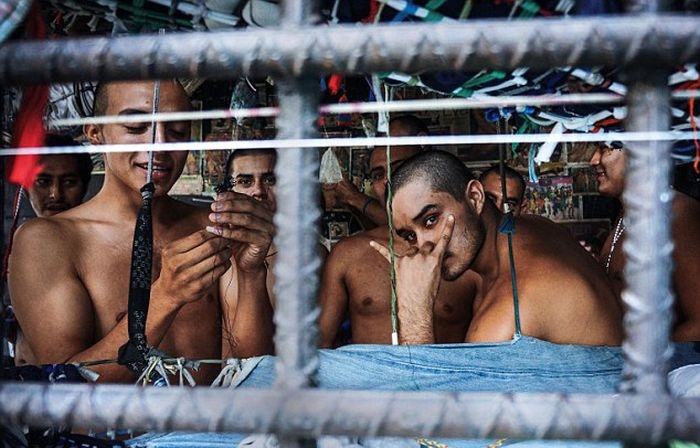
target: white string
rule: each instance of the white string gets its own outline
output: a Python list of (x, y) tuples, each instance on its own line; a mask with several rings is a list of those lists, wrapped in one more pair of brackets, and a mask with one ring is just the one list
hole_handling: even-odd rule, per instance
[[(448, 98), (415, 100), (344, 103), (324, 105), (319, 106), (319, 114), (379, 113), (384, 112), (406, 112), (467, 109), (480, 109), (494, 107), (518, 107), (551, 106), (574, 104), (621, 104), (625, 97), (615, 94), (601, 93), (585, 94), (492, 97), (487, 96), (464, 98)], [(204, 111), (170, 112), (157, 113), (151, 116), (137, 115), (130, 115), (49, 119), (46, 125), (51, 129), (65, 127), (82, 126), (86, 124), (112, 124), (139, 123), (153, 120), (157, 122), (186, 121), (238, 118), (274, 117), (279, 114), (279, 107), (259, 107), (261, 108), (210, 110)], [(685, 99), (700, 96), (700, 90), (676, 91), (672, 96), (675, 99)]]
[[(542, 143), (551, 139), (551, 133), (538, 133), (536, 134), (490, 134), (468, 135), (447, 135), (404, 137), (380, 137), (291, 139), (269, 140), (248, 140), (139, 144), (107, 144), (96, 146), (86, 146), (36, 147), (0, 149), (0, 156), (40, 154), (87, 153), (110, 153), (148, 151), (150, 147), (155, 151), (179, 151), (188, 150), (199, 151), (224, 150), (275, 148), (275, 149), (298, 148), (357, 147), (430, 145), (434, 146), (467, 145), (502, 143)], [(615, 139), (626, 142), (693, 140), (694, 132), (658, 131), (647, 131), (643, 132), (614, 132)], [(564, 133), (557, 137), (558, 142), (604, 142), (610, 140), (611, 133), (599, 132), (597, 133)]]
[[(617, 94), (599, 93), (579, 94), (523, 96), (508, 96), (498, 97), (484, 96), (465, 98), (449, 98), (390, 101), (343, 103), (323, 105), (319, 106), (319, 113), (324, 114), (371, 113), (384, 112), (402, 112), (465, 109), (479, 109), (491, 107), (515, 107), (575, 104), (618, 104), (625, 100), (623, 96)], [(235, 109), (160, 113), (155, 115), (156, 121), (181, 121), (228, 118), (267, 117), (279, 115), (279, 107), (262, 107), (261, 108)], [(130, 123), (147, 121), (151, 119), (142, 115), (126, 115), (118, 116), (81, 117), (50, 120), (48, 124), (55, 127), (74, 126), (81, 126), (86, 124)]]
[[(159, 108), (160, 84), (160, 80), (156, 80), (154, 84), (153, 101), (152, 105), (151, 124), (151, 146), (155, 141), (157, 131), (157, 127), (156, 123), (155, 116), (158, 112)], [(155, 151), (152, 149), (148, 153), (149, 157), (148, 158), (147, 175), (146, 184), (151, 183), (152, 177), (154, 154)]]

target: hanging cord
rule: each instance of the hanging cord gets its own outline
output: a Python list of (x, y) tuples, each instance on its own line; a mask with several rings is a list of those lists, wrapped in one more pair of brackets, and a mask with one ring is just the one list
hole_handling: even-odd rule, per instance
[[(156, 80), (154, 84), (154, 88), (152, 104), (151, 134), (151, 144), (155, 143), (157, 130), (156, 117), (155, 117), (159, 110), (160, 85), (160, 81)], [(149, 152), (149, 157), (147, 169), (147, 178), (146, 185), (151, 184), (152, 182), (152, 175), (154, 155), (154, 151), (151, 149)], [(159, 35), (163, 35), (165, 30), (161, 29), (159, 32)]]
[(499, 148), (499, 172), (501, 180), (502, 203), (505, 210), (502, 221), (499, 227), (499, 233), (507, 235), (508, 241), (509, 262), (513, 295), (513, 299), (515, 326), (514, 340), (518, 338), (522, 335), (519, 308), (519, 304), (517, 282), (514, 257), (513, 252), (513, 242), (512, 238), (515, 231), (515, 223), (513, 214), (513, 210), (509, 206), (506, 201), (506, 180), (504, 154), (505, 150), (502, 144)]
[[(167, 378), (162, 377), (163, 369), (147, 368), (153, 365), (153, 358), (158, 355), (153, 347), (149, 347), (146, 335), (146, 324), (149, 304), (152, 272), (153, 243), (152, 220), (152, 202), (155, 190), (152, 180), (153, 159), (154, 153), (152, 148), (149, 152), (149, 158), (146, 184), (141, 188), (142, 204), (136, 220), (132, 250), (128, 304), (128, 328), (129, 340), (119, 349), (118, 360), (119, 364), (127, 366), (132, 371), (141, 375), (140, 380), (147, 381), (157, 374), (167, 382)], [(160, 81), (156, 80), (154, 86), (154, 94), (152, 108), (153, 117), (151, 123), (151, 144), (155, 143), (156, 133), (156, 126), (155, 115), (158, 111), (160, 88)]]
[[(392, 213), (392, 207), (393, 191), (391, 179), (392, 168), (391, 165), (391, 147), (387, 144), (386, 151), (387, 170), (386, 173), (387, 182), (386, 187), (386, 208), (389, 232), (390, 271), (391, 299), (391, 311), (392, 345), (399, 345), (397, 306), (395, 257), (394, 232)], [(385, 101), (389, 100), (391, 96), (389, 88), (385, 83)], [(388, 112), (387, 114), (387, 126), (389, 121)]]
[(398, 330), (397, 307), (396, 280), (394, 235), (394, 231), (392, 215), (392, 202), (393, 196), (392, 192), (391, 171), (391, 149), (388, 145), (386, 148), (387, 170), (387, 199), (386, 208), (388, 221), (389, 233), (390, 270), (391, 298), (391, 316), (392, 338), (392, 345), (399, 345)]
[(695, 97), (691, 97), (689, 100), (689, 108), (690, 122), (692, 130), (694, 136), (693, 140), (696, 152), (695, 151), (695, 156), (693, 166), (696, 173), (700, 173), (700, 144), (698, 140), (698, 129), (697, 122), (695, 118), (694, 110), (695, 102)]
[(21, 186), (17, 188), (13, 202), (13, 211), (12, 220), (9, 231), (8, 242), (3, 259), (3, 269), (2, 274), (3, 286), (9, 272), (9, 258), (11, 251), (15, 232), (18, 226), (19, 214), (22, 198), (24, 195), (24, 188)]

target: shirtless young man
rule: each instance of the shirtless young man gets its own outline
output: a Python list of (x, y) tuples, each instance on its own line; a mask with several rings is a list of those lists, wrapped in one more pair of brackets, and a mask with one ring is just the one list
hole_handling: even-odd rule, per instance
[[(676, 319), (673, 326), (672, 337), (674, 341), (700, 341), (700, 301), (697, 294), (700, 289), (700, 266), (697, 262), (697, 255), (700, 251), (700, 201), (676, 190), (671, 205), (673, 217), (671, 225), (671, 231), (674, 247), (672, 256), (674, 267), (672, 275), (672, 289), (676, 297), (675, 306)], [(626, 156), (623, 142), (615, 141), (598, 146), (589, 163), (595, 168), (598, 182), (598, 190), (601, 195), (622, 199), (626, 167)], [(623, 208), (602, 248), (600, 262), (613, 282), (615, 290), (619, 298), (624, 287), (624, 273), (625, 257), (621, 247), (625, 238), (624, 213)]]
[(506, 198), (504, 202), (501, 181), (500, 167), (497, 164), (480, 173), (479, 180), (482, 184), (487, 197), (496, 205), (497, 209), (505, 213), (504, 203), (513, 212), (513, 216), (520, 216), (525, 204), (523, 200), (526, 186), (523, 178), (517, 171), (510, 167), (504, 166)]
[[(482, 185), (456, 157), (446, 152), (436, 151), (420, 154), (405, 162), (394, 175), (393, 218), (398, 235), (411, 245), (411, 250), (396, 259), (401, 343), (409, 344), (433, 343), (436, 339), (434, 329), (434, 303), (445, 280), (456, 279), (470, 268), (483, 278), (482, 296), (475, 302), (473, 319), (466, 336), (466, 342), (507, 341), (516, 333), (507, 236), (497, 232), (502, 216), (493, 203), (487, 199)], [(561, 226), (539, 216), (525, 215), (516, 219), (516, 232), (512, 234), (522, 334), (556, 343), (595, 345), (616, 345), (621, 343), (622, 335), (621, 311), (608, 280), (600, 267)], [(372, 246), (388, 260), (389, 254), (384, 246), (373, 241)]]
[[(387, 224), (370, 230), (344, 239), (335, 245), (324, 267), (320, 292), (321, 315), (319, 323), (322, 348), (335, 347), (340, 326), (346, 315), (351, 319), (352, 343), (391, 344), (391, 297), (390, 270), (385, 260), (368, 245), (373, 240), (388, 246), (390, 230)], [(478, 289), (478, 277), (469, 271), (452, 282), (442, 282), (440, 292), (434, 305), (436, 343), (462, 342), (471, 318), (473, 301)], [(385, 148), (377, 148), (371, 154), (370, 167), (373, 178), (372, 187), (377, 198), (385, 198), (387, 161)], [(391, 167), (395, 169), (398, 164), (421, 151), (418, 147), (391, 148)], [(408, 247), (402, 240), (394, 238), (396, 251), (404, 252)]]
[[(244, 357), (272, 352), (272, 312), (264, 285), (266, 270), (263, 262), (272, 238), (272, 213), (248, 196), (229, 192), (219, 195), (210, 212), (175, 200), (167, 195), (184, 167), (188, 151), (155, 152), (152, 178), (156, 188), (152, 205), (153, 237), (153, 271), (146, 331), (148, 343), (173, 356), (220, 359), (222, 352)], [(10, 263), (9, 285), (16, 316), (36, 357), (34, 364), (78, 362), (116, 359), (119, 348), (128, 341), (127, 310), (132, 244), (136, 217), (142, 202), (140, 189), (146, 183), (148, 152), (105, 153), (105, 179), (101, 191), (90, 201), (54, 217), (29, 221), (17, 231)], [(154, 82), (116, 82), (103, 84), (96, 91), (95, 115), (131, 115), (152, 113)], [(151, 139), (151, 122), (118, 124), (86, 125), (84, 131), (91, 144), (149, 143)], [(174, 81), (162, 81), (160, 85), (159, 112), (190, 111), (189, 99), (180, 84)], [(177, 142), (189, 139), (189, 124), (185, 122), (163, 122), (156, 125), (155, 142)], [(132, 382), (137, 376), (122, 365), (112, 363), (92, 367), (104, 382)], [(218, 290), (220, 278), (230, 266), (232, 258), (238, 265), (238, 297), (220, 296)], [(219, 366), (204, 366), (194, 374), (198, 382), (211, 382)], [(222, 332), (222, 306), (231, 307)]]

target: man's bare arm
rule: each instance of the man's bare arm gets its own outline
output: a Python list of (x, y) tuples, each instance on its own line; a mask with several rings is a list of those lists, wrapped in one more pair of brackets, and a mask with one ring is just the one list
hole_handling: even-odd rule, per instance
[(334, 348), (339, 329), (348, 310), (348, 296), (344, 281), (347, 259), (347, 255), (344, 251), (346, 247), (345, 240), (341, 240), (332, 250), (325, 264), (321, 279), (321, 287), (319, 293), (319, 301), (321, 312), (319, 320), (320, 341), (319, 348)]
[(354, 209), (375, 224), (380, 226), (388, 224), (388, 220), (386, 211), (379, 201), (371, 197), (364, 194), (357, 189), (354, 184), (344, 177), (342, 180), (335, 185), (335, 190), (337, 199), (344, 204)]
[(679, 316), (673, 332), (673, 339), (677, 341), (695, 341), (700, 340), (700, 300), (698, 300), (698, 291), (700, 291), (700, 266), (697, 262), (697, 258), (700, 253), (700, 203), (694, 199), (682, 193), (676, 193), (672, 206), (673, 210), (672, 233), (674, 240), (673, 263), (674, 261), (673, 285), (678, 303)]
[(237, 297), (229, 297), (234, 288), (219, 287), (226, 294), (221, 297), (224, 319), (223, 326), (226, 332), (223, 350), (224, 355), (241, 358), (274, 353), (273, 337), (274, 333), (273, 313), (266, 285), (267, 271), (265, 259), (275, 231), (272, 221), (273, 214), (263, 203), (243, 194), (232, 192), (218, 194), (217, 200), (212, 204), (211, 225), (206, 228), (209, 232), (226, 238), (231, 248), (237, 271)]
[[(29, 223), (17, 232), (11, 263), (11, 293), (13, 304), (29, 345), (34, 352), (39, 363), (82, 362), (117, 359), (118, 349), (128, 340), (127, 318), (123, 320), (101, 339), (96, 341), (94, 323), (96, 318), (91, 297), (81, 281), (74, 264), (70, 238), (65, 236), (54, 223), (37, 220)], [(210, 278), (227, 267), (228, 253), (218, 254), (213, 244), (207, 245), (201, 242), (211, 241), (212, 237), (202, 232), (168, 248), (169, 254), (164, 257), (162, 275), (153, 285), (146, 330), (149, 344), (157, 346), (163, 339), (179, 310), (185, 303), (201, 298), (208, 287), (206, 279), (203, 283), (192, 282), (189, 275)], [(110, 364), (91, 366), (103, 382), (122, 382), (135, 380), (135, 375), (122, 365)], [(211, 276), (201, 276), (206, 270)]]

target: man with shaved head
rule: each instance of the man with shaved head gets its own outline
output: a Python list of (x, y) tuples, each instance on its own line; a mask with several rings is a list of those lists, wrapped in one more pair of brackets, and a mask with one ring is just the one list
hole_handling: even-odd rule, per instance
[[(240, 358), (272, 352), (272, 312), (265, 286), (266, 268), (264, 262), (274, 231), (271, 211), (249, 196), (233, 192), (223, 192), (208, 211), (176, 200), (167, 194), (181, 174), (187, 158), (187, 151), (154, 151), (151, 166), (147, 149), (131, 152), (108, 152), (104, 154), (105, 174), (103, 186), (94, 198), (81, 205), (49, 218), (30, 220), (17, 231), (9, 265), (9, 284), (13, 307), (35, 359), (29, 361), (35, 364), (86, 362), (117, 359), (120, 348), (128, 341), (127, 316), (135, 222), (142, 203), (141, 189), (147, 182), (150, 164), (154, 192), (151, 206), (153, 263), (151, 272), (134, 272), (150, 280), (150, 301), (144, 330), (148, 343), (173, 357), (221, 359), (222, 353)], [(95, 113), (100, 116), (149, 116), (153, 111), (154, 90), (159, 92), (158, 112), (191, 111), (190, 99), (178, 81), (161, 81), (158, 91), (152, 81), (103, 83), (96, 90)], [(187, 141), (190, 135), (190, 123), (182, 121), (157, 122), (154, 127), (147, 121), (85, 125), (84, 132), (90, 144), (150, 144), (153, 137), (156, 144)], [(104, 382), (134, 382), (138, 375), (123, 365), (112, 362), (91, 366)], [(225, 286), (220, 287), (221, 278), (234, 262), (237, 266), (237, 295), (233, 298)], [(193, 374), (199, 382), (210, 383), (218, 372), (218, 366), (205, 366)], [(222, 323), (222, 312), (229, 318)]]
[[(544, 218), (527, 214), (515, 219), (515, 232), (512, 236), (514, 264), (510, 264), (508, 236), (498, 231), (503, 215), (487, 197), (482, 184), (472, 176), (461, 160), (446, 152), (433, 151), (419, 154), (403, 163), (394, 176), (393, 219), (397, 235), (411, 247), (396, 256), (398, 311), (401, 342), (407, 344), (433, 343), (436, 339), (434, 305), (445, 280), (453, 281), (471, 269), (482, 279), (482, 295), (474, 304), (474, 315), (465, 338), (466, 342), (493, 342), (510, 340), (516, 333), (561, 344), (618, 345), (622, 338), (621, 312), (604, 271), (562, 227)], [(389, 261), (390, 256), (386, 246), (373, 241), (371, 245)], [(515, 275), (517, 287), (513, 285), (511, 273)], [(517, 306), (513, 301), (517, 292)]]

